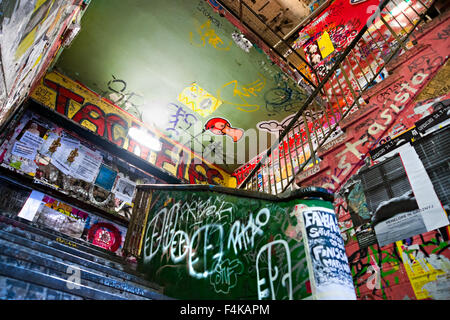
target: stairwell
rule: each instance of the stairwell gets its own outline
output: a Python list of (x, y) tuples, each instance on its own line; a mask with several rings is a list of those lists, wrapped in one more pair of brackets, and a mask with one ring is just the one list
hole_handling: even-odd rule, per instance
[(162, 294), (162, 288), (145, 280), (142, 275), (137, 272), (119, 257), (102, 249), (49, 230), (44, 230), (18, 220), (0, 216), (0, 299), (7, 300), (165, 300), (170, 299)]

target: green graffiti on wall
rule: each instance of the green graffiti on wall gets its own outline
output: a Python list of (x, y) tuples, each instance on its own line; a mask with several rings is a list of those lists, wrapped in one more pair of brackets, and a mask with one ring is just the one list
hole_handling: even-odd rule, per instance
[(164, 287), (166, 295), (181, 299), (303, 299), (311, 296), (307, 263), (303, 241), (297, 218), (293, 213), (296, 205), (303, 204), (307, 206), (332, 208), (331, 202), (314, 199), (286, 199), (286, 201), (275, 201), (216, 192), (195, 190), (171, 190), (157, 189), (152, 191), (150, 209), (144, 233), (140, 263), (140, 270), (146, 274), (149, 280), (155, 282)]

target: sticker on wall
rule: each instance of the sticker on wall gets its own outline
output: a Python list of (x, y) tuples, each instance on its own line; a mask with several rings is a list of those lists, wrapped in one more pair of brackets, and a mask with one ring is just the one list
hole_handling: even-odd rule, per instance
[(243, 50), (248, 53), (253, 46), (252, 43), (241, 33), (236, 31), (232, 33), (232, 38), (237, 45)]
[(179, 101), (199, 114), (203, 117), (205, 117), (213, 113), (222, 103), (222, 101), (218, 99), (199, 86), (194, 82), (191, 86), (184, 88), (178, 97), (178, 101)]
[(88, 241), (95, 245), (110, 251), (115, 252), (121, 247), (122, 243), (122, 235), (119, 229), (114, 225), (110, 223), (104, 222), (97, 222), (90, 227), (88, 234)]
[(213, 118), (208, 121), (205, 125), (205, 130), (208, 130), (216, 135), (226, 135), (232, 138), (234, 142), (236, 142), (243, 136), (244, 132), (243, 130), (239, 128), (235, 128), (231, 127), (230, 122), (222, 118), (216, 117), (218, 118)]
[(99, 186), (106, 190), (111, 191), (112, 188), (114, 184), (117, 174), (117, 172), (111, 169), (105, 165), (101, 164), (98, 175), (95, 181), (95, 185)]
[(324, 31), (322, 35), (317, 39), (317, 43), (322, 57), (323, 60), (335, 50), (333, 44), (329, 35), (327, 31)]
[(292, 46), (293, 46), (293, 49), (298, 49), (302, 48), (303, 45), (310, 39), (310, 35), (306, 33), (300, 32), (298, 37), (294, 42)]
[(417, 299), (418, 300), (426, 299), (443, 300), (449, 300), (450, 297), (448, 274), (450, 266), (450, 261), (443, 255), (439, 256), (434, 253), (430, 255), (424, 255), (417, 244), (411, 245), (409, 246), (402, 241), (397, 241), (396, 243), (397, 249), (402, 259), (403, 264)]

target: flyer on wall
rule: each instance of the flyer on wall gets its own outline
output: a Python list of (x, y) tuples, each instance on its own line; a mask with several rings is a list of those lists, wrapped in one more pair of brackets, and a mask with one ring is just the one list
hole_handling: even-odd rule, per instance
[(57, 150), (57, 152), (52, 153), (51, 161), (53, 165), (57, 168), (63, 173), (67, 175), (71, 175), (72, 171), (72, 165), (76, 159), (80, 154), (79, 150), (80, 146), (80, 141), (72, 138), (68, 136), (62, 136), (60, 140), (60, 145)]
[(399, 196), (380, 203), (376, 210), (372, 219), (377, 239), (379, 245), (383, 246), (423, 233), (448, 225), (449, 223), (446, 213), (435, 191), (432, 183), (414, 147), (407, 143), (398, 148), (399, 155), (410, 185), (410, 190)]
[(322, 207), (309, 207), (303, 204), (295, 206), (295, 210), (300, 213), (303, 237), (306, 249), (308, 252), (307, 256), (311, 281), (311, 285), (314, 298), (318, 300), (356, 300), (356, 296), (352, 276), (347, 258), (344, 244), (334, 210)]
[(126, 178), (120, 177), (119, 177), (116, 184), (115, 188), (113, 192), (117, 198), (123, 201), (131, 204), (133, 199), (133, 197), (136, 187), (136, 183)]

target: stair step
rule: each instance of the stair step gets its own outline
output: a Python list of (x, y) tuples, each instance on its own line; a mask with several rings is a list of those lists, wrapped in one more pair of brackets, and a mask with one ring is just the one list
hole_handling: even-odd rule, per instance
[(0, 229), (2, 225), (11, 225), (22, 230), (28, 231), (32, 233), (40, 235), (55, 241), (57, 238), (61, 238), (75, 244), (82, 250), (93, 254), (119, 263), (123, 263), (122, 258), (111, 252), (82, 240), (72, 238), (63, 234), (47, 228), (41, 226), (37, 226), (34, 224), (17, 217), (17, 219), (7, 217), (0, 215)]
[(92, 286), (103, 286), (108, 289), (122, 291), (138, 296), (136, 297), (129, 296), (129, 298), (137, 299), (141, 296), (150, 299), (162, 299), (165, 297), (160, 294), (149, 290), (136, 284), (124, 282), (120, 279), (111, 277), (107, 275), (102, 275), (80, 267), (65, 263), (64, 261), (59, 261), (50, 256), (36, 253), (32, 250), (18, 246), (18, 245), (0, 240), (0, 256), (3, 256), (3, 260), (8, 259), (9, 263), (16, 261), (19, 263), (23, 263), (27, 262), (33, 264), (33, 268), (41, 267), (49, 269), (64, 275), (67, 278), (71, 275), (67, 273), (70, 267), (77, 267), (80, 271), (80, 280), (92, 283)]
[[(27, 228), (23, 228), (0, 222), (0, 229), (12, 234), (18, 235), (33, 241), (41, 243), (46, 244), (56, 249), (65, 251), (79, 256), (87, 259), (92, 260), (119, 270), (123, 270), (127, 268), (124, 265), (117, 261), (111, 261), (108, 257), (103, 254), (95, 254), (95, 252), (87, 252), (84, 247), (81, 247), (71, 239), (64, 237), (63, 235), (53, 236), (50, 234), (41, 234)], [(70, 245), (63, 244), (65, 243)], [(55, 240), (58, 239), (59, 241)]]
[[(69, 237), (49, 229), (44, 230), (39, 227), (32, 226), (28, 221), (24, 222), (3, 216), (0, 213), (0, 230), (3, 230), (6, 226), (11, 226), (17, 229), (14, 233), (23, 232), (20, 234), (28, 238), (30, 233), (39, 235), (47, 239), (47, 240), (44, 244), (48, 243), (48, 240), (52, 240), (57, 248), (67, 248), (68, 251), (74, 252), (75, 256), (80, 251), (82, 255), (88, 253), (94, 256), (94, 261), (101, 263), (103, 261), (99, 258), (103, 258), (107, 265), (126, 272), (140, 278), (144, 278), (144, 275), (134, 269), (127, 264), (122, 257), (120, 257), (113, 253), (107, 250), (81, 240)], [(151, 283), (147, 285), (160, 292), (163, 290), (158, 284)], [(76, 248), (72, 247), (76, 244)], [(79, 251), (73, 251), (77, 249)]]
[(61, 291), (48, 288), (23, 281), (23, 280), (16, 279), (5, 276), (0, 276), (0, 299), (9, 300), (83, 300), (83, 298), (78, 296), (66, 293)]
[[(126, 291), (114, 288), (96, 283), (97, 282), (90, 281), (82, 276), (81, 271), (79, 273), (79, 283), (73, 280), (73, 276), (78, 268), (74, 266), (66, 272), (67, 269), (62, 271), (57, 271), (52, 268), (42, 266), (26, 260), (16, 258), (3, 255), (0, 255), (0, 263), (13, 267), (18, 267), (30, 271), (39, 272), (48, 276), (60, 279), (65, 281), (72, 282), (74, 286), (79, 284), (87, 288), (93, 289), (109, 294), (118, 296), (124, 299), (131, 300), (150, 300), (148, 298), (130, 293)], [(70, 292), (76, 293), (78, 289), (68, 288), (68, 289), (74, 290)]]
[(54, 248), (46, 244), (43, 244), (10, 232), (5, 232), (5, 230), (0, 230), (0, 239), (37, 251), (62, 260), (85, 268), (99, 272), (105, 275), (110, 275), (131, 282), (139, 284), (152, 289), (157, 290), (161, 288), (154, 288), (154, 284), (136, 276), (123, 271), (119, 270), (113, 268), (79, 256), (69, 253), (63, 249), (62, 250)]
[(115, 295), (80, 284), (78, 289), (69, 289), (69, 286), (74, 284), (73, 283), (64, 279), (41, 272), (27, 269), (17, 266), (10, 265), (0, 262), (0, 276), (4, 276), (20, 280), (26, 279), (28, 283), (29, 283), (48, 288), (73, 295), (74, 291), (76, 291), (76, 295), (85, 299), (102, 300), (125, 300), (125, 298), (119, 295)]

